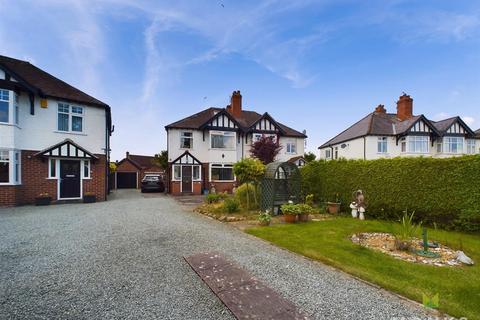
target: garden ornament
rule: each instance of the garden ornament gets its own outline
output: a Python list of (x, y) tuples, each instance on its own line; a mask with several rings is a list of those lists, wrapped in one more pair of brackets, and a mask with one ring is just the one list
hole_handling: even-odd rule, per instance
[(460, 262), (467, 265), (473, 265), (474, 263), (474, 261), (470, 258), (462, 251), (457, 251), (456, 254), (457, 254), (456, 259)]
[(365, 219), (364, 212), (365, 214), (365, 208), (364, 195), (362, 190), (358, 190), (353, 193), (353, 200), (350, 205), (350, 207), (352, 210), (352, 215), (353, 219), (358, 217), (361, 221)]
[(440, 255), (437, 253), (429, 251), (429, 246), (427, 234), (427, 228), (425, 227), (423, 227), (422, 232), (422, 236), (423, 242), (422, 240), (423, 250), (417, 250), (416, 253), (421, 256), (432, 258), (438, 258)]

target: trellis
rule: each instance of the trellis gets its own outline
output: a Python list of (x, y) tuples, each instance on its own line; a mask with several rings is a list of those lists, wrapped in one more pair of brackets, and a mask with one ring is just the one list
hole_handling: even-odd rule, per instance
[(261, 199), (260, 206), (263, 211), (270, 209), (275, 215), (278, 211), (278, 207), (290, 201), (297, 203), (301, 201), (301, 176), (298, 167), (294, 164), (286, 162), (274, 162), (267, 165), (264, 177), (261, 181)]

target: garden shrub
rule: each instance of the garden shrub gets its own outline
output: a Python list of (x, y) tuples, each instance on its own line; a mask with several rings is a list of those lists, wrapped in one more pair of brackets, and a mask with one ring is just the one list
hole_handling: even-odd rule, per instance
[(225, 199), (223, 205), (224, 210), (228, 213), (234, 213), (240, 210), (240, 204), (239, 200), (234, 197), (229, 197)]
[(422, 157), (418, 158), (402, 158), (371, 160), (358, 160), (314, 161), (301, 168), (304, 194), (313, 194), (318, 202), (331, 201), (338, 192), (343, 210), (347, 210), (354, 191), (360, 189), (364, 191), (367, 207), (367, 214), (371, 217), (382, 219), (399, 220), (405, 210), (415, 210), (415, 220), (428, 225), (435, 223), (441, 228), (469, 231), (480, 231), (480, 155), (447, 158), (443, 159)]
[(210, 204), (213, 203), (217, 203), (222, 199), (222, 195), (221, 194), (211, 193), (205, 196), (205, 202)]
[[(258, 201), (260, 201), (260, 187), (256, 187), (252, 184), (248, 184), (248, 189), (250, 201), (250, 209), (257, 209), (258, 207)], [(236, 198), (238, 199), (242, 207), (245, 208), (247, 207), (247, 184), (241, 184), (237, 189), (235, 193)], [(254, 200), (257, 199), (257, 202)]]

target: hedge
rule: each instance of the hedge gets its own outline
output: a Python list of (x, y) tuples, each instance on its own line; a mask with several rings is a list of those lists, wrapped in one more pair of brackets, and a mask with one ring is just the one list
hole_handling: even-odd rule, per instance
[(480, 155), (440, 159), (436, 158), (402, 158), (371, 160), (348, 160), (326, 161), (322, 160), (310, 162), (301, 169), (303, 180), (303, 191), (305, 195), (314, 194), (317, 202), (334, 201), (337, 193), (342, 203), (342, 209), (347, 211), (354, 191), (360, 189), (364, 191), (367, 205), (367, 214), (371, 217), (382, 219), (398, 220), (404, 210), (415, 211), (415, 218), (428, 225), (436, 225), (443, 228), (467, 231), (480, 231)]

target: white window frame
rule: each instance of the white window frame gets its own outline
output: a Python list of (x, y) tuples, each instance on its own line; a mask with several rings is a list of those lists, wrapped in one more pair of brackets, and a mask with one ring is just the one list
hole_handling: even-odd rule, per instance
[[(201, 166), (199, 165), (192, 165), (192, 180), (195, 181), (201, 181), (202, 179), (202, 173)], [(198, 168), (198, 176), (199, 177), (195, 178), (194, 173), (194, 169), (197, 168)]]
[[(12, 124), (12, 118), (13, 120), (12, 111), (12, 91), (4, 89), (0, 89), (0, 92), (7, 92), (8, 96), (8, 100), (2, 99), (0, 98), (0, 100), (0, 101), (5, 102), (7, 102), (7, 113), (8, 111), (7, 118), (8, 118), (6, 122), (0, 121), (0, 124)], [(0, 94), (0, 97), (3, 96)]]
[(20, 122), (19, 119), (20, 115), (19, 104), (19, 96), (16, 92), (14, 95), (14, 107), (13, 114), (14, 118), (13, 123), (18, 126)]
[[(465, 139), (462, 137), (445, 136), (444, 138), (443, 136), (443, 141), (442, 152), (446, 154), (463, 154), (464, 152)], [(452, 151), (454, 144), (457, 148), (456, 152)]]
[(334, 153), (333, 157), (336, 161), (338, 158), (338, 146), (334, 148)]
[(260, 138), (264, 136), (267, 137), (272, 137), (274, 142), (276, 143), (277, 141), (277, 135), (275, 134), (269, 134), (257, 133), (253, 133), (252, 136), (252, 144), (260, 140)]
[[(430, 151), (430, 145), (429, 147), (430, 141), (429, 136), (424, 136), (419, 135), (415, 136), (408, 136), (408, 139), (406, 140), (407, 146), (406, 144), (406, 149), (408, 153), (421, 154), (428, 154)], [(418, 151), (415, 147), (412, 151), (411, 145), (412, 147), (412, 143), (416, 148), (416, 143), (425, 143), (426, 149), (427, 150), (422, 150)], [(404, 142), (402, 139), (402, 143)]]
[(6, 153), (8, 157), (8, 160), (0, 160), (0, 162), (4, 163), (8, 163), (8, 172), (9, 176), (7, 182), (0, 182), (0, 185), (21, 185), (22, 181), (22, 176), (21, 172), (22, 168), (21, 155), (21, 151), (17, 150), (4, 149), (0, 149), (0, 152)]
[[(232, 131), (210, 131), (210, 146), (209, 144), (210, 149), (215, 150), (236, 150), (236, 133)], [(227, 136), (232, 138), (232, 146), (227, 147), (223, 148), (214, 147), (212, 146), (213, 142), (213, 136), (220, 136), (224, 137)]]
[[(81, 174), (83, 179), (91, 179), (91, 165), (90, 160), (82, 160), (81, 163)], [(88, 175), (85, 175), (85, 169), (88, 168)]]
[[(57, 179), (58, 175), (58, 172), (59, 160), (54, 158), (49, 158), (48, 161), (48, 178), (46, 179)], [(52, 162), (55, 163), (55, 169), (54, 174), (52, 177)]]
[(476, 140), (474, 139), (466, 139), (466, 150), (467, 154), (475, 154), (477, 153), (476, 146)]
[[(201, 165), (191, 164), (183, 164), (185, 165), (179, 164), (176, 164), (172, 165), (172, 181), (177, 181), (181, 182), (183, 177), (182, 176), (182, 167), (185, 166), (190, 166), (192, 167), (192, 181), (201, 181), (202, 179), (202, 174)], [(199, 172), (199, 176), (198, 178), (194, 178), (193, 174), (194, 168), (193, 170), (194, 167), (198, 167)], [(175, 175), (175, 168), (178, 168), (179, 172), (179, 176), (177, 178)]]
[[(233, 164), (231, 163), (211, 163), (209, 166), (209, 182), (234, 182), (236, 179), (235, 175), (233, 173)], [(212, 168), (232, 168), (232, 172), (233, 178), (232, 180), (213, 180), (212, 177)]]
[[(181, 131), (180, 134), (180, 149), (193, 149), (193, 142), (194, 144), (193, 137), (194, 135), (192, 131)], [(184, 147), (183, 144), (183, 140), (185, 139), (189, 139), (190, 141), (190, 147)], [(190, 136), (185, 136), (185, 134), (190, 134)]]
[(325, 152), (325, 158), (327, 159), (331, 159), (332, 153), (331, 154), (331, 149), (326, 149)]
[[(286, 144), (286, 154), (297, 154), (297, 145), (296, 141), (287, 141)], [(293, 146), (293, 151), (292, 149)]]
[(378, 137), (377, 140), (377, 153), (381, 154), (385, 154), (388, 153), (388, 137), (384, 136), (382, 137)]
[[(83, 134), (85, 131), (85, 116), (86, 108), (82, 106), (75, 105), (71, 105), (67, 103), (58, 103), (57, 105), (56, 120), (57, 118), (56, 128), (56, 132), (64, 133), (79, 134)], [(60, 130), (59, 125), (58, 116), (60, 113), (63, 114), (67, 114), (68, 116), (68, 130)], [(78, 117), (82, 119), (82, 130), (80, 131), (74, 131), (73, 128), (73, 117)], [(61, 113), (59, 109), (62, 106), (68, 107), (68, 113), (63, 111)], [(75, 108), (79, 108), (81, 111), (81, 113), (73, 112), (74, 107)]]

